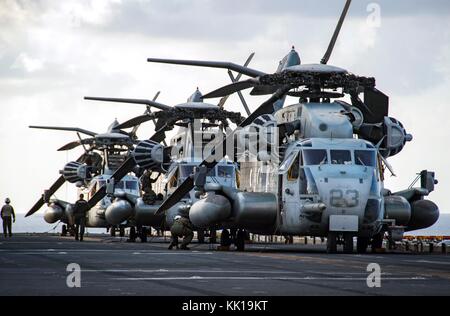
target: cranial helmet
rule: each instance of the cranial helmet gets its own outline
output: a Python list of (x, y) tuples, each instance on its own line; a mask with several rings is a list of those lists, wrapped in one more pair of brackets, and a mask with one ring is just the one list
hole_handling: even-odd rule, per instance
[(8, 198), (6, 198), (5, 201), (5, 203), (10, 203), (10, 199)]

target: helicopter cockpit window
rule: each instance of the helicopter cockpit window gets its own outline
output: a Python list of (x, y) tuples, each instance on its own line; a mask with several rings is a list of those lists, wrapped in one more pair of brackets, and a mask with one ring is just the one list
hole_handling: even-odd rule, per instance
[(327, 157), (327, 151), (324, 149), (305, 149), (307, 150), (303, 150), (303, 154), (304, 160), (305, 165), (315, 165), (326, 164), (328, 160)]
[(227, 178), (231, 178), (233, 175), (233, 169), (235, 169), (231, 166), (218, 166), (218, 177)]
[(118, 189), (124, 189), (124, 183), (123, 181), (119, 181), (119, 182), (115, 184), (115, 188)]
[(138, 191), (139, 187), (138, 189), (138, 182), (136, 181), (127, 181), (126, 180), (125, 185), (126, 190), (134, 191)]
[(355, 150), (354, 154), (355, 158), (355, 161), (356, 165), (361, 165), (366, 166), (375, 167), (376, 163), (376, 158), (375, 151), (371, 150)]
[(348, 165), (352, 164), (351, 154), (349, 150), (330, 150), (331, 165), (332, 164)]
[(181, 165), (180, 168), (180, 178), (186, 178), (193, 174), (194, 165)]

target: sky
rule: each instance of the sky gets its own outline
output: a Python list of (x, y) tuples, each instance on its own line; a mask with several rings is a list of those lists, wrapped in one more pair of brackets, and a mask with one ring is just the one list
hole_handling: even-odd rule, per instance
[[(250, 66), (268, 73), (275, 71), (279, 61), (294, 45), (304, 63), (318, 63), (325, 51), (343, 6), (344, 0), (317, 1), (283, 0), (127, 0), (0, 0), (0, 200), (10, 196), (17, 213), (25, 213), (57, 178), (64, 164), (77, 158), (82, 152), (81, 148), (66, 152), (55, 151), (64, 144), (77, 139), (76, 133), (28, 129), (29, 125), (75, 126), (102, 133), (115, 118), (121, 122), (143, 113), (143, 106), (85, 101), (83, 96), (107, 96), (151, 99), (157, 91), (161, 91), (159, 102), (172, 105), (184, 102), (198, 86), (204, 94), (230, 82), (226, 70), (146, 63), (148, 57), (221, 60), (243, 63), (251, 52), (256, 52)], [(397, 176), (387, 176), (385, 186), (393, 191), (405, 189), (421, 169), (435, 170), (439, 184), (429, 198), (437, 203), (443, 212), (450, 212), (450, 199), (445, 197), (450, 190), (450, 170), (448, 166), (450, 126), (450, 52), (450, 2), (417, 0), (371, 1), (359, 0), (352, 3), (329, 63), (357, 74), (376, 77), (378, 88), (390, 96), (390, 115), (401, 121), (414, 138), (399, 154), (389, 159)], [(75, 199), (76, 191), (73, 185), (64, 185), (56, 196), (69, 201)], [(244, 111), (235, 95), (227, 99), (227, 110)], [(154, 129), (150, 122), (141, 126), (137, 136), (148, 138)], [(243, 93), (252, 110), (265, 99)], [(297, 101), (289, 97), (287, 105)]]

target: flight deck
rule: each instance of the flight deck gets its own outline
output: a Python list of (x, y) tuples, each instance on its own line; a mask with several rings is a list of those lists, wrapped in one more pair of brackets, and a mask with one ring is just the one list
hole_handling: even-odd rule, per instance
[[(53, 235), (33, 235), (19, 234), (10, 239), (0, 239), (0, 295), (123, 295), (180, 296), (229, 295), (233, 296), (324, 295), (450, 295), (450, 255), (437, 253), (406, 253), (402, 252), (365, 254), (326, 254), (326, 245), (321, 243), (311, 244), (254, 243), (246, 245), (245, 252), (229, 251), (217, 251), (217, 245), (192, 243), (189, 251), (167, 249), (168, 244), (163, 237), (153, 237), (146, 243), (128, 243), (125, 238), (92, 235), (77, 243), (73, 238)], [(369, 287), (367, 280), (370, 273), (366, 270), (370, 263), (377, 263), (381, 270), (380, 287)], [(78, 264), (80, 268), (80, 287), (69, 287), (67, 281), (72, 278), (66, 268), (72, 263)]]

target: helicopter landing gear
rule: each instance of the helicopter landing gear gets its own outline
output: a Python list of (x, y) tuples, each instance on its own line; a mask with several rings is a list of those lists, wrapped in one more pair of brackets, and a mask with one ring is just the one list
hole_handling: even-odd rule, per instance
[(383, 244), (383, 241), (384, 233), (378, 233), (372, 237), (371, 248), (372, 248), (372, 252), (375, 252), (377, 248), (378, 249), (382, 248)]
[(245, 249), (245, 244), (246, 234), (245, 230), (241, 229), (240, 228), (237, 232), (235, 242), (236, 250), (239, 251), (244, 251)]
[(198, 229), (197, 234), (198, 243), (202, 244), (205, 243), (205, 234), (204, 230), (199, 230)]
[(116, 232), (115, 227), (111, 226), (113, 227), (110, 227), (110, 235), (111, 237), (115, 237), (116, 236)]
[(357, 237), (357, 253), (362, 254), (366, 253), (367, 248), (369, 243), (369, 238), (365, 237)]
[(140, 236), (139, 236), (141, 240), (142, 243), (146, 243), (147, 241), (147, 229), (146, 227), (142, 227), (140, 230)]
[(212, 244), (215, 244), (217, 241), (217, 233), (215, 229), (211, 229), (210, 232), (209, 242)]
[(221, 234), (220, 241), (220, 245), (224, 247), (228, 247), (230, 246), (232, 242), (230, 234), (231, 233), (227, 230), (229, 229), (223, 229)]
[(327, 253), (336, 253), (337, 251), (337, 240), (338, 236), (336, 232), (329, 232), (327, 238), (327, 242), (326, 249)]
[(133, 225), (132, 227), (130, 227), (129, 237), (128, 241), (131, 242), (135, 242), (136, 240), (137, 235), (136, 234), (136, 229)]
[(124, 227), (120, 227), (119, 230), (119, 235), (120, 237), (124, 237), (125, 235), (125, 228)]
[(68, 233), (67, 227), (66, 225), (62, 225), (62, 227), (61, 236), (65, 236), (63, 237), (67, 236), (67, 231)]
[(349, 254), (353, 253), (353, 235), (350, 233), (344, 233), (343, 239), (344, 243), (343, 249), (344, 253)]

